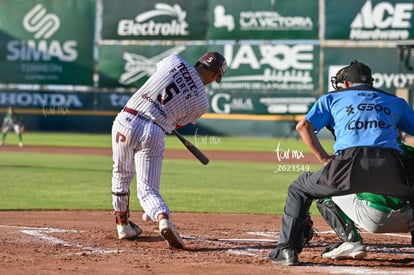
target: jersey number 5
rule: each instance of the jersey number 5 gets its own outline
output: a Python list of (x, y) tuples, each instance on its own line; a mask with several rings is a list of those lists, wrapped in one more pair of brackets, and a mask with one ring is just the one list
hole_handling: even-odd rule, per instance
[(172, 82), (166, 87), (165, 92), (166, 96), (164, 98), (162, 95), (158, 95), (157, 100), (163, 105), (167, 104), (173, 97), (174, 93), (179, 95), (180, 91), (174, 82)]

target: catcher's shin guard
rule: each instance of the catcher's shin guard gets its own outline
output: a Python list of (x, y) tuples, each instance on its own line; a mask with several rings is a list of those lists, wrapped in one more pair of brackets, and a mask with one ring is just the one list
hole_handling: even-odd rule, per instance
[(353, 242), (361, 240), (361, 237), (358, 232), (352, 220), (349, 219), (335, 204), (331, 199), (320, 199), (316, 201), (316, 205), (321, 215), (324, 219), (331, 227), (335, 232), (340, 239), (344, 242)]

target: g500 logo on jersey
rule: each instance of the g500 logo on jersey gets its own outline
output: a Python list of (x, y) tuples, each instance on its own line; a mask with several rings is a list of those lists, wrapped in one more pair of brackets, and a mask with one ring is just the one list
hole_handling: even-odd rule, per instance
[(7, 45), (8, 53), (6, 57), (8, 61), (49, 61), (53, 57), (54, 57), (61, 61), (67, 61), (67, 62), (76, 60), (78, 54), (76, 50), (77, 41), (73, 40), (69, 40), (62, 42), (55, 40), (47, 40), (60, 28), (60, 21), (58, 16), (50, 13), (48, 14), (46, 10), (41, 4), (37, 4), (23, 17), (23, 26), (25, 30), (31, 33), (34, 33), (34, 40), (29, 40), (25, 41), (21, 40), (11, 40)]
[[(135, 17), (135, 21), (126, 19), (119, 21), (117, 30), (117, 34), (121, 36), (185, 36), (189, 35), (188, 24), (185, 20), (187, 14), (178, 4), (171, 5), (159, 3), (155, 5), (155, 9), (139, 14)], [(169, 22), (157, 22), (151, 19), (161, 16), (166, 16), (174, 18)]]
[(349, 38), (353, 40), (404, 40), (409, 39), (410, 31), (412, 27), (410, 22), (412, 21), (414, 7), (414, 3), (398, 3), (392, 4), (388, 2), (381, 2), (373, 6), (371, 1), (368, 0), (354, 19), (351, 24), (350, 34)]

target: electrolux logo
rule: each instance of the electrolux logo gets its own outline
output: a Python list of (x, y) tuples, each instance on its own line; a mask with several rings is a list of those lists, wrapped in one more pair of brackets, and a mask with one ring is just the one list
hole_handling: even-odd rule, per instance
[(409, 39), (410, 31), (412, 27), (410, 22), (412, 21), (414, 7), (414, 3), (397, 3), (381, 2), (373, 6), (371, 1), (367, 0), (359, 12), (353, 20), (350, 26), (350, 33), (349, 38), (353, 40), (404, 40)]
[[(187, 13), (178, 4), (170, 5), (162, 3), (155, 4), (155, 9), (147, 11), (137, 15), (134, 20), (126, 19), (120, 20), (118, 24), (117, 33), (120, 36), (189, 36), (188, 23), (185, 21)], [(161, 21), (160, 17), (170, 17), (173, 19), (168, 22)], [(158, 19), (160, 21), (155, 21), (154, 19)]]
[[(40, 4), (36, 4), (23, 18), (22, 23), (25, 30), (34, 34), (34, 39), (24, 40), (10, 40), (7, 44), (7, 55), (6, 57), (8, 61), (26, 61), (30, 62), (37, 61), (50, 61), (53, 57), (61, 61), (71, 62), (76, 60), (78, 56), (77, 48), (77, 40), (71, 40), (62, 41), (54, 40), (49, 40), (59, 29), (61, 25), (59, 17), (56, 15), (51, 13), (47, 13), (46, 9)], [(23, 72), (27, 73), (42, 72), (40, 73), (51, 72), (62, 72), (62, 68), (58, 66), (33, 66), (32, 65), (23, 67)]]

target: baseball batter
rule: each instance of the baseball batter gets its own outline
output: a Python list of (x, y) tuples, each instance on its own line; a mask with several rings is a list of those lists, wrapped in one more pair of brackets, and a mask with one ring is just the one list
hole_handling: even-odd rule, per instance
[(2, 139), (0, 143), (0, 146), (4, 145), (7, 134), (9, 131), (13, 131), (17, 134), (19, 142), (19, 147), (23, 147), (23, 137), (22, 139), (23, 126), (22, 121), (19, 115), (15, 112), (13, 107), (9, 107), (7, 112), (4, 117), (2, 127)]
[(113, 168), (112, 181), (112, 199), (119, 239), (137, 238), (143, 231), (135, 224), (129, 220), (129, 207), (130, 185), (134, 175), (134, 166), (135, 166), (137, 185), (137, 194), (140, 204), (147, 216), (159, 225), (160, 234), (166, 241), (169, 247), (176, 248), (184, 248), (184, 242), (170, 220), (170, 210), (159, 191), (163, 157), (165, 144), (164, 140), (166, 133), (170, 133), (174, 129), (190, 123), (196, 123), (201, 116), (208, 111), (208, 98), (204, 87), (214, 81), (220, 82), (227, 69), (226, 59), (218, 52), (207, 52), (198, 60), (194, 66), (189, 65), (183, 58), (177, 55), (171, 55), (160, 62), (155, 73), (133, 95), (119, 114), (115, 118), (112, 129)]

